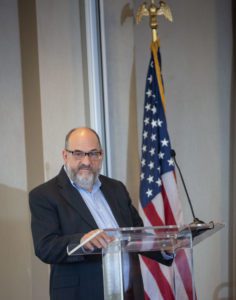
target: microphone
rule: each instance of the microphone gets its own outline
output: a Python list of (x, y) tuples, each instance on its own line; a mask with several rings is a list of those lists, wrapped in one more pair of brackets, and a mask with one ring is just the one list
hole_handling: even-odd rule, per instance
[(175, 164), (177, 167), (178, 171), (180, 175), (181, 180), (186, 194), (191, 211), (193, 218), (193, 222), (189, 224), (192, 225), (192, 224), (196, 225), (200, 224), (204, 224), (206, 223), (198, 219), (195, 215), (193, 207), (192, 202), (188, 193), (187, 189), (182, 173), (178, 164), (176, 160), (176, 153), (174, 149), (171, 149), (171, 156), (174, 160)]

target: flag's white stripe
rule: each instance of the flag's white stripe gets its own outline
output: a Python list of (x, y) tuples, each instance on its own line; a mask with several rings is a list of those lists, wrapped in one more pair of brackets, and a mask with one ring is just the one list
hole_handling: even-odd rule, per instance
[[(177, 223), (178, 224), (182, 224), (183, 217), (182, 212), (180, 200), (179, 200), (177, 187), (175, 179), (173, 172), (168, 172), (162, 176), (162, 180), (170, 207)], [(188, 300), (188, 296), (184, 287), (184, 284), (176, 266), (175, 265), (175, 270), (160, 264), (160, 268), (163, 275), (169, 283), (173, 291), (173, 294), (175, 294), (175, 288), (173, 282), (173, 276), (176, 276), (175, 281), (176, 279), (175, 286), (177, 286), (178, 299), (184, 300)], [(145, 292), (147, 293), (151, 300), (163, 299), (161, 293), (157, 284), (153, 276), (141, 258), (141, 267), (144, 284)], [(163, 199), (161, 193), (160, 193), (153, 198), (152, 202), (157, 213), (164, 224), (165, 224), (164, 217), (164, 210)], [(139, 211), (141, 216), (144, 221), (145, 226), (152, 226), (145, 213), (140, 203), (139, 207)]]
[(188, 296), (185, 289), (183, 281), (178, 271), (178, 269), (175, 263), (174, 262), (174, 266), (172, 266), (176, 269), (174, 270), (175, 272), (175, 286), (177, 287), (176, 292), (176, 298), (178, 299), (185, 300), (189, 300)]
[[(141, 266), (141, 270), (144, 283), (144, 287), (145, 291), (151, 299), (155, 300), (158, 299), (163, 299), (163, 298), (160, 293), (160, 291), (152, 274), (149, 270), (146, 265), (143, 261), (141, 257), (140, 258)], [(168, 267), (165, 266), (160, 264), (161, 271), (163, 275), (169, 283), (171, 287), (172, 285), (170, 273), (172, 268)], [(145, 214), (141, 205), (140, 203), (139, 206), (139, 211), (141, 217), (142, 217), (145, 226), (152, 226)], [(162, 197), (160, 196), (161, 197), (156, 197), (155, 202), (158, 201), (162, 201)], [(159, 297), (157, 299), (157, 289)]]
[[(174, 262), (171, 268), (164, 265), (160, 264), (161, 271), (162, 273), (168, 281), (172, 289), (173, 295), (175, 295), (177, 300), (178, 299), (184, 300), (186, 299), (188, 300), (188, 297), (184, 287), (182, 279), (178, 271), (177, 267)], [(177, 290), (175, 290), (175, 287), (177, 287)], [(181, 282), (181, 286), (180, 284)]]
[(152, 226), (145, 214), (144, 212), (141, 204), (139, 204), (139, 213), (144, 223), (144, 226)]
[[(164, 216), (164, 212), (163, 199), (161, 193), (160, 193), (154, 197), (152, 201), (152, 203), (156, 211), (156, 212), (160, 218), (164, 225), (165, 223)], [(149, 221), (143, 209), (141, 204), (139, 204), (139, 211), (140, 215), (144, 222), (145, 226), (152, 226), (152, 225)]]
[(166, 279), (169, 283), (169, 284), (172, 289), (174, 295), (174, 290), (173, 279), (172, 281), (174, 273), (173, 267), (168, 267), (162, 264), (159, 264), (162, 274), (164, 275)]
[(158, 195), (156, 195), (152, 201), (153, 204), (157, 213), (161, 219), (162, 221), (164, 225), (165, 223), (165, 216), (164, 211), (163, 198), (160, 192)]
[(140, 261), (141, 269), (143, 277), (144, 287), (145, 287), (145, 291), (151, 300), (164, 300), (157, 284), (151, 273), (144, 262), (143, 261), (141, 257), (140, 256)]
[[(178, 297), (176, 298), (183, 300), (189, 300), (186, 291), (184, 287), (184, 284), (176, 266), (175, 264), (175, 270), (171, 267), (167, 267), (161, 264), (159, 264), (161, 271), (163, 275), (169, 283), (172, 289), (174, 296), (175, 294), (175, 287), (176, 286), (178, 290), (177, 289)], [(147, 293), (151, 300), (164, 299), (162, 298), (157, 298), (156, 289), (157, 289), (157, 285), (151, 273), (143, 261), (142, 260), (142, 264), (146, 267), (142, 267), (141, 270), (144, 283), (144, 288), (146, 293)], [(145, 220), (145, 226), (151, 226), (142, 209), (140, 211), (141, 217), (143, 214), (143, 220)], [(174, 287), (173, 279), (173, 276), (176, 276), (175, 281), (176, 279), (175, 285)], [(158, 289), (158, 290), (160, 294), (159, 287)]]
[[(177, 187), (176, 180), (173, 172), (168, 172), (162, 176), (162, 180), (171, 209), (176, 221), (177, 225), (179, 225), (183, 224), (183, 214), (178, 192)], [(175, 280), (176, 280), (175, 284), (177, 288), (177, 294), (178, 292), (177, 298), (183, 300), (187, 300), (189, 299), (186, 291), (184, 285), (185, 287), (185, 282), (183, 282), (182, 278), (178, 271), (176, 264), (175, 265)], [(185, 251), (187, 258), (186, 262), (184, 262), (190, 266), (191, 266), (191, 262), (188, 255), (187, 251)], [(192, 273), (192, 270), (189, 271)]]
[[(189, 285), (188, 288), (191, 289), (192, 293), (195, 293), (194, 278), (194, 274), (193, 263), (192, 259), (193, 259), (191, 251), (191, 249), (184, 249), (184, 250), (186, 257), (185, 263), (186, 267), (188, 265), (190, 272), (192, 276), (188, 279), (190, 280), (192, 285), (192, 289)], [(182, 282), (183, 286), (185, 286), (185, 283), (181, 277), (179, 273), (180, 280), (179, 278), (179, 281)], [(186, 299), (189, 299), (187, 295), (187, 292), (186, 295)], [(193, 295), (193, 299), (195, 299), (194, 296), (196, 295)], [(177, 270), (177, 265), (176, 268)]]
[(162, 180), (167, 196), (171, 209), (176, 221), (177, 225), (183, 224), (183, 216), (181, 204), (179, 197), (178, 191), (175, 178), (174, 175), (174, 173), (172, 171), (162, 175)]

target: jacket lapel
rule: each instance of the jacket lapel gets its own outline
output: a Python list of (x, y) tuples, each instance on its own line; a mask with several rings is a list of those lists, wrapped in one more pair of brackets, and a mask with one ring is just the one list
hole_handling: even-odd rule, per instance
[(119, 195), (115, 195), (113, 190), (106, 184), (103, 184), (103, 180), (101, 175), (100, 178), (100, 179), (102, 183), (101, 188), (101, 190), (106, 200), (109, 205), (114, 216), (120, 228), (121, 227), (126, 227), (127, 225), (127, 223), (123, 217), (118, 204), (119, 202), (119, 198), (118, 200)]
[(80, 216), (92, 229), (96, 229), (98, 227), (93, 217), (78, 191), (77, 191), (75, 187), (73, 187), (64, 169), (64, 167), (63, 167), (58, 175), (57, 180), (59, 188), (60, 191), (63, 196), (63, 197), (68, 203), (70, 205), (76, 209)]

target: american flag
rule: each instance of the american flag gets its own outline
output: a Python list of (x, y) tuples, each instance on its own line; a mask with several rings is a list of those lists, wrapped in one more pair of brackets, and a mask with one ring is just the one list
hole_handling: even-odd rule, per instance
[[(151, 43), (151, 55), (146, 82), (144, 112), (143, 126), (141, 167), (140, 188), (140, 213), (144, 221), (145, 226), (154, 226), (177, 225), (183, 224), (182, 209), (178, 194), (174, 170), (174, 161), (171, 155), (171, 144), (167, 128), (165, 112), (165, 103), (163, 83), (161, 72), (161, 59), (160, 54), (159, 41)], [(169, 300), (176, 299), (176, 292), (171, 279), (173, 275), (173, 268), (169, 268), (143, 256), (140, 257), (143, 278), (145, 291), (145, 299), (158, 300)], [(189, 265), (188, 258), (184, 250), (180, 250), (175, 259), (176, 271), (179, 279), (178, 284), (178, 299), (184, 300), (194, 299), (192, 289), (191, 271)]]

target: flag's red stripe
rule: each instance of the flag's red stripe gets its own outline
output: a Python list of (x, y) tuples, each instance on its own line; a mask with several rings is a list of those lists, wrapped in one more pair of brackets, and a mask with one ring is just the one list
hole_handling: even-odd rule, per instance
[(158, 263), (146, 257), (142, 256), (142, 258), (144, 262), (154, 278), (157, 284), (162, 295), (163, 299), (174, 300), (175, 298), (171, 287), (168, 281), (162, 272)]
[[(174, 300), (173, 292), (172, 291), (168, 281), (167, 280), (162, 272), (158, 263), (143, 256), (142, 255), (143, 260), (149, 271), (152, 275), (158, 286), (161, 293), (163, 297), (163, 299)], [(152, 225), (153, 226), (165, 226), (151, 201), (144, 209), (144, 212), (147, 218)], [(145, 300), (150, 298), (146, 298), (146, 293), (145, 296)]]
[(165, 218), (165, 225), (176, 225), (176, 222), (171, 208), (165, 189), (163, 185), (162, 187), (162, 191), (161, 191), (163, 199), (164, 208)]
[[(151, 201), (144, 209), (144, 213), (151, 224), (153, 226), (176, 225), (176, 223), (166, 192), (164, 187), (162, 187), (162, 195), (164, 207), (165, 219), (165, 225), (163, 222), (155, 208), (155, 207)], [(192, 278), (191, 271), (189, 267), (188, 261), (184, 250), (181, 250), (181, 253), (178, 254), (175, 261), (185, 289), (187, 295), (189, 300), (193, 300)], [(152, 261), (147, 264), (146, 262), (147, 258), (145, 258), (144, 261), (154, 278), (157, 283), (162, 294), (166, 292), (166, 296), (162, 295), (164, 299), (172, 299), (170, 295), (171, 295), (174, 297), (169, 283), (162, 272), (158, 263)], [(169, 290), (170, 288), (171, 294), (170, 294)], [(153, 264), (155, 265), (153, 268)], [(182, 257), (180, 258), (177, 257)]]
[(144, 293), (144, 299), (146, 300), (150, 300), (149, 296), (147, 294), (145, 290)]
[(144, 208), (144, 212), (147, 218), (153, 227), (154, 226), (164, 226), (164, 224), (161, 219), (154, 206), (152, 202), (150, 201), (148, 205)]
[(176, 267), (177, 265), (178, 270), (183, 282), (185, 290), (188, 296), (188, 299), (191, 300), (193, 299), (193, 284), (191, 270), (190, 271), (188, 260), (185, 251), (182, 249), (181, 249), (175, 259)]
[(175, 179), (176, 185), (177, 183), (177, 178), (175, 170), (174, 169), (173, 174)]
[[(192, 278), (191, 270), (190, 270), (187, 257), (185, 252), (184, 250), (180, 250), (176, 259), (175, 260), (178, 270), (182, 280), (183, 284), (189, 300), (193, 299)], [(164, 207), (166, 221), (166, 225), (176, 225), (175, 219), (170, 206), (167, 195), (163, 186), (162, 192)]]
[[(164, 205), (165, 217), (166, 224), (163, 223), (154, 206), (151, 201), (144, 209), (145, 214), (152, 226), (174, 225), (176, 225), (176, 224), (172, 210), (169, 203), (167, 195), (164, 188), (163, 186), (162, 193), (163, 201)], [(185, 253), (184, 250), (181, 250), (182, 253), (183, 254), (179, 253), (175, 262), (178, 268), (179, 273), (182, 279), (185, 290), (188, 296), (189, 300), (193, 299), (192, 281), (192, 277), (191, 272), (189, 268), (188, 261)], [(160, 274), (157, 274), (157, 276), (163, 275), (160, 269)], [(153, 273), (152, 274), (156, 281), (157, 279)], [(159, 269), (161, 268), (158, 265)], [(179, 257), (182, 259), (177, 258)]]

